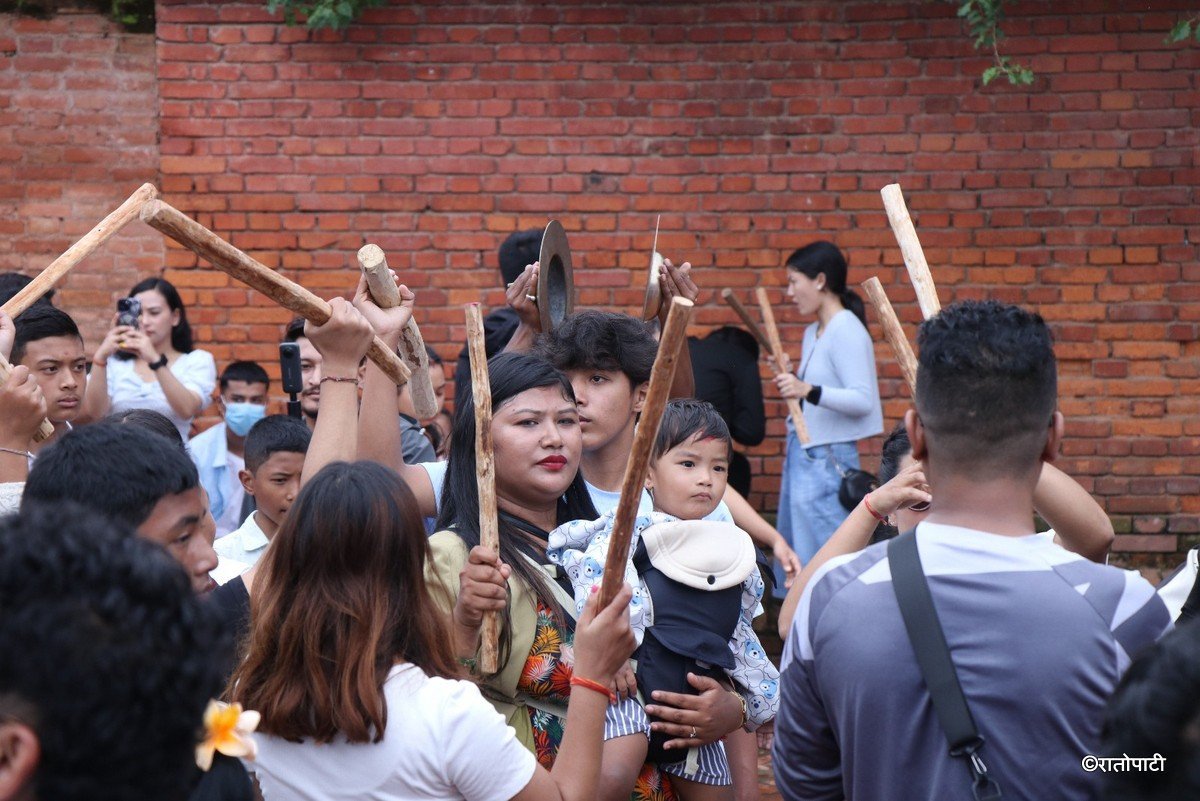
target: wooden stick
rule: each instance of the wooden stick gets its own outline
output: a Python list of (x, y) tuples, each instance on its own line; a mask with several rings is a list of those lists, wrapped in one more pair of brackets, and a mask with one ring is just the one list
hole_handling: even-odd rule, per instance
[[(401, 334), (400, 353), (412, 373), (409, 383), (414, 411), (419, 419), (424, 420), (434, 417), (440, 409), (429, 374), (429, 363), (424, 341), (414, 319), (410, 318)], [(377, 304), (382, 308), (390, 308), (400, 305), (401, 300), (396, 283), (389, 270), (384, 252), (377, 245), (368, 244), (358, 251), (358, 258), (362, 271), (366, 277), (370, 293)]]
[(685, 341), (688, 324), (694, 303), (676, 295), (672, 300), (661, 336), (645, 402), (637, 428), (622, 483), (601, 584), (600, 610), (608, 606), (624, 582), (634, 523), (644, 488), (652, 448), (657, 435), (665, 405), (668, 401), (682, 345)]
[(903, 197), (899, 184), (889, 184), (880, 191), (888, 219), (901, 250), (924, 319), (928, 319), (939, 312), (941, 308), (932, 276)]
[(737, 313), (752, 335), (756, 338), (766, 354), (770, 356), (772, 352), (771, 345), (766, 336), (746, 308), (736, 296), (731, 288), (724, 288), (721, 293), (722, 299)]
[[(332, 316), (329, 304), (298, 284), (282, 276), (223, 240), (211, 231), (161, 200), (151, 200), (144, 205), (140, 215), (142, 220), (211, 263), (222, 271), (261, 293), (280, 305), (320, 326)], [(409, 381), (410, 371), (397, 354), (376, 336), (366, 355), (398, 386)]]
[(873, 276), (861, 284), (873, 306), (880, 321), (886, 339), (891, 347), (912, 396), (915, 397), (917, 365), (916, 357), (905, 333), (879, 279)]
[[(494, 454), (491, 431), (492, 413), (492, 399), (482, 318), (479, 303), (465, 305), (467, 336), (476, 429), (475, 440), (476, 474), (478, 491), (480, 544), (499, 554), (498, 504), (496, 496)], [(498, 670), (499, 612), (491, 611), (484, 614), (482, 625), (482, 641), (480, 655), (480, 670), (484, 675), (493, 674)]]
[[(770, 346), (769, 351), (776, 370), (780, 373), (791, 373), (792, 369), (790, 361), (784, 350), (766, 290), (762, 287), (757, 287), (755, 291), (763, 319), (763, 323)], [(791, 398), (785, 400), (799, 442), (804, 445), (811, 441), (805, 422), (799, 400)]]
[(3, 311), (14, 318), (26, 310), (69, 272), (74, 267), (102, 245), (136, 216), (145, 202), (158, 197), (158, 191), (152, 184), (146, 183), (141, 186), (118, 207), (47, 267), (25, 287), (4, 304)]
[[(54, 430), (53, 425), (48, 418), (43, 420), (33, 437), (33, 442), (41, 442), (54, 435)], [(6, 358), (0, 355), (0, 384), (7, 382), (10, 376), (13, 366)]]

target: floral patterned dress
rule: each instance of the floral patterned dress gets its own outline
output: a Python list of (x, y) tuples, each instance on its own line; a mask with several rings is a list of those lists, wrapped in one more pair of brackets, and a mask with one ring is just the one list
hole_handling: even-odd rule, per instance
[[(539, 599), (535, 638), (518, 683), (518, 690), (533, 699), (564, 706), (568, 703), (571, 689), (570, 682), (573, 671), (573, 631), (564, 631), (556, 624), (552, 609)], [(549, 712), (527, 706), (534, 734), (536, 757), (539, 763), (548, 770), (553, 767), (554, 759), (562, 740), (565, 720)], [(655, 764), (647, 764), (642, 767), (630, 801), (676, 801), (677, 797), (665, 774)]]

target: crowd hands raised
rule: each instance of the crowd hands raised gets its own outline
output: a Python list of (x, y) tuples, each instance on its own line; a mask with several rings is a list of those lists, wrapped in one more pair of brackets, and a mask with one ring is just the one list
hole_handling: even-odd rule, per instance
[[(191, 425), (218, 385), (211, 358), (177, 335), (187, 316), (165, 281), (135, 289), (163, 319), (137, 329), (116, 324), (92, 357), (92, 382), (79, 365), (83, 339), (50, 311), (30, 309), (35, 339), (0, 313), (0, 352), (15, 364), (0, 388), (0, 498), (20, 510), (0, 520), (0, 609), (19, 611), (0, 621), (0, 798), (187, 798), (748, 799), (757, 797), (757, 748), (772, 746), (781, 794), (789, 799), (966, 797), (971, 774), (948, 755), (926, 698), (896, 715), (920, 715), (927, 742), (911, 752), (942, 766), (916, 770), (886, 726), (869, 723), (891, 696), (919, 691), (920, 675), (880, 666), (913, 660), (896, 614), (831, 599), (831, 585), (860, 586), (894, 534), (930, 524), (927, 573), (955, 576), (936, 552), (955, 536), (1001, 536), (999, 576), (1044, 569), (1054, 587), (1029, 590), (1044, 605), (1035, 616), (1002, 604), (991, 612), (1020, 619), (1037, 652), (1057, 613), (1078, 629), (1081, 604), (1095, 605), (1086, 649), (1068, 638), (1058, 667), (1089, 690), (1055, 725), (1028, 724), (1049, 752), (1037, 766), (1012, 750), (1013, 722), (999, 724), (986, 756), (1012, 798), (1188, 798), (1187, 773), (1200, 759), (1185, 730), (1197, 712), (1196, 625), (1153, 642), (1171, 627), (1165, 609), (1134, 577), (1060, 553), (1104, 563), (1113, 532), (1107, 517), (1080, 486), (1050, 464), (1061, 430), (1060, 416), (1032, 451), (1030, 432), (1003, 432), (989, 444), (1005, 458), (964, 460), (921, 418), (948, 414), (930, 393), (885, 442), (880, 481), (803, 566), (789, 542), (728, 485), (730, 429), (707, 403), (669, 403), (654, 449), (622, 589), (606, 608), (598, 602), (604, 552), (656, 350), (652, 327), (625, 315), (588, 310), (543, 333), (535, 301), (539, 263), (505, 274), (507, 307), (488, 331), (492, 431), (501, 540), (499, 553), (480, 545), (473, 392), (460, 382), (442, 461), (405, 459), (414, 433), (437, 420), (415, 420), (404, 392), (365, 356), (375, 335), (395, 350), (417, 298), (400, 284), (400, 306), (380, 308), (361, 278), (350, 302), (334, 297), (328, 322), (290, 326), (286, 337), (300, 345), (304, 383), (301, 420), (265, 415), (269, 380), (257, 364), (235, 362), (220, 377), (221, 427), (186, 444)], [(1064, 763), (1117, 749), (1166, 753), (1164, 780), (1106, 786)], [(781, 677), (750, 625), (770, 592), (751, 554), (755, 545), (773, 554), (786, 593), (778, 631), (787, 641)], [(1029, 705), (1037, 722), (1064, 689), (1043, 663), (1024, 680), (1018, 661), (998, 683), (1050, 699)], [(237, 704), (259, 716), (257, 735), (201, 728), (211, 698)], [(487, 676), (479, 670), (482, 620), (490, 612), (501, 617), (500, 669)], [(662, 262), (661, 296), (700, 297), (690, 265)], [(1028, 554), (1007, 549), (1036, 511), (1055, 530)], [(837, 636), (861, 648), (882, 626), (890, 630), (852, 666), (823, 650)], [(1164, 682), (1178, 689), (1173, 716), (1148, 722)], [(723, 597), (687, 583), (697, 564), (721, 579)], [(787, 374), (776, 381), (784, 395), (812, 399), (813, 384)], [(671, 639), (689, 615), (708, 652)], [(968, 696), (987, 686), (988, 666), (969, 662)], [(696, 390), (690, 369), (676, 376), (672, 396), (687, 399)], [(203, 773), (191, 757), (204, 738), (218, 756)], [(127, 382), (104, 370), (120, 352), (131, 355)], [(25, 363), (31, 341), (59, 345), (46, 359)], [(1145, 649), (1107, 712), (1103, 708), (1123, 669)], [(985, 309), (978, 339), (985, 344), (991, 327), (1006, 314)], [(1024, 695), (1002, 698), (1021, 726)], [(1065, 582), (1072, 579), (1104, 588), (1103, 601)], [(1004, 436), (1026, 443), (1023, 463)], [(994, 710), (984, 702), (977, 715), (986, 727)], [(55, 434), (34, 442), (47, 417)]]

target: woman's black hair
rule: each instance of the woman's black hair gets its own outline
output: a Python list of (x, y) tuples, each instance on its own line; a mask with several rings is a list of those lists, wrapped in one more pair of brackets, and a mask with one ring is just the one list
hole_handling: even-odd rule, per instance
[[(892, 480), (898, 473), (900, 469), (900, 463), (905, 456), (910, 454), (912, 449), (904, 423), (902, 419), (892, 430), (883, 443), (878, 474), (878, 484), (881, 486)], [(899, 534), (897, 528), (889, 523), (879, 522), (869, 542), (874, 543), (893, 538)]]
[(786, 266), (814, 280), (818, 275), (824, 274), (826, 281), (825, 289), (838, 297), (845, 308), (854, 313), (865, 326), (867, 324), (864, 303), (857, 293), (847, 287), (848, 266), (844, 255), (833, 243), (826, 241), (817, 241), (795, 251), (787, 259)]
[[(470, 549), (480, 543), (475, 445), (475, 422), (473, 394), (468, 383), (462, 399), (456, 399), (448, 467), (442, 493), (443, 502), (436, 522), (439, 530), (452, 528)], [(545, 537), (547, 533), (527, 521), (500, 513), (500, 557), (520, 580), (533, 589), (541, 601), (553, 609), (559, 623), (567, 622), (545, 573), (534, 564), (547, 564)], [(575, 401), (573, 390), (567, 377), (542, 358), (523, 353), (503, 352), (489, 360), (488, 367), (493, 411), (506, 401), (529, 389), (558, 386), (565, 398)], [(594, 519), (598, 516), (581, 473), (577, 473), (557, 505), (556, 521), (559, 525), (576, 519)], [(511, 656), (511, 613), (506, 606), (500, 644), (500, 664), (502, 670)], [(498, 471), (506, 468), (497, 464)]]
[(179, 321), (171, 328), (171, 346), (180, 353), (189, 353), (194, 349), (192, 332), (186, 316), (186, 310), (178, 292), (171, 283), (161, 278), (148, 278), (136, 284), (128, 293), (128, 297), (133, 297), (140, 293), (148, 291), (157, 291), (164, 297), (170, 310), (179, 312)]

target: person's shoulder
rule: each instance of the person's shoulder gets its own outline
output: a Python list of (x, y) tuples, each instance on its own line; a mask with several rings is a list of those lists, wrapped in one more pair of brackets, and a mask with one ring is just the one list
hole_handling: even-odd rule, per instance
[(194, 456), (197, 452), (206, 451), (224, 442), (225, 427), (223, 422), (219, 422), (190, 438), (188, 445)]
[(211, 353), (202, 349), (193, 349), (192, 351), (181, 354), (178, 360), (179, 364), (186, 364), (190, 366), (205, 366), (210, 364), (215, 367), (215, 360)]
[(810, 580), (805, 592), (810, 594), (810, 607), (813, 614), (818, 615), (837, 596), (844, 595), (844, 591), (858, 584), (872, 584), (891, 579), (886, 559), (888, 543), (880, 542), (859, 551), (834, 557), (818, 568)]
[(456, 561), (465, 562), (469, 551), (464, 541), (455, 531), (444, 529), (432, 534), (429, 538), (429, 545), (435, 562)]
[(869, 332), (861, 320), (851, 311), (847, 309), (842, 309), (831, 318), (828, 327), (828, 333), (835, 333), (839, 336), (856, 337), (865, 336), (869, 338)]

